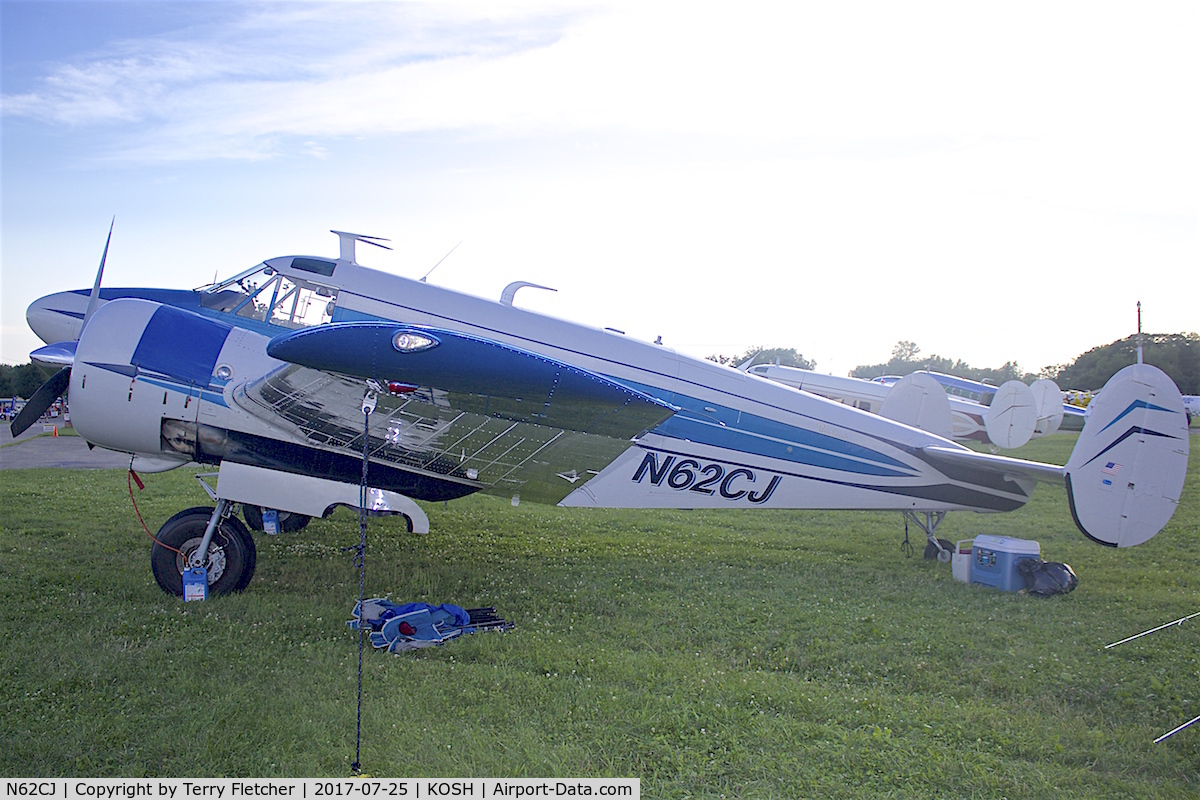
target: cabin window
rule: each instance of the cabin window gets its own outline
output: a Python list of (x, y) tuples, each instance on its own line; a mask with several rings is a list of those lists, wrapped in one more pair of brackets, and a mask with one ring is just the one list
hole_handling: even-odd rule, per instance
[(291, 263), (292, 268), (314, 273), (327, 277), (332, 277), (336, 264), (335, 262), (319, 259), (300, 257), (295, 257)]

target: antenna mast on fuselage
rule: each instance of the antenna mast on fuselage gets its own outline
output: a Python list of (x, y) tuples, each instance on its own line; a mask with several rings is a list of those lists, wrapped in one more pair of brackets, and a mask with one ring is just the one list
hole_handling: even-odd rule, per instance
[(1141, 316), (1141, 304), (1138, 300), (1137, 307), (1138, 320), (1137, 329), (1137, 363), (1142, 365), (1143, 361), (1142, 323)]

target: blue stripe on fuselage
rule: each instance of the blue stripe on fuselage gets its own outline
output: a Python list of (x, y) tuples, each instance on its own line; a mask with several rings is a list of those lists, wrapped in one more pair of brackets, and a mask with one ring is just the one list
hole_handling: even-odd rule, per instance
[[(101, 299), (107, 301), (129, 298), (142, 299), (185, 310), (202, 317), (249, 330), (271, 337), (278, 335), (281, 331), (290, 329), (259, 320), (235, 315), (228, 312), (206, 307), (201, 302), (204, 296), (202, 291), (144, 288), (101, 288), (100, 293)], [(58, 313), (82, 320), (84, 314), (60, 309), (53, 309)], [(90, 295), (90, 290), (73, 290), (73, 293), (85, 296)]]
[[(695, 399), (676, 394), (672, 399), (682, 410), (655, 428), (653, 433), (669, 437), (771, 458), (803, 465), (864, 475), (890, 477), (908, 477), (918, 474), (912, 467), (872, 449), (831, 436), (733, 409), (705, 404)], [(655, 390), (651, 387), (624, 382), (640, 391), (653, 395)], [(737, 419), (736, 427), (723, 421)]]

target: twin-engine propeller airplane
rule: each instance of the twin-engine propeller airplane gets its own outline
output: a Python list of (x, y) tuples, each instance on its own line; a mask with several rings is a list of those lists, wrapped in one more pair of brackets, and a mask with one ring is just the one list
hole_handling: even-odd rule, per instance
[(74, 428), (91, 445), (131, 454), (131, 470), (167, 470), (192, 462), (219, 465), (214, 506), (184, 510), (161, 527), (152, 550), (152, 569), (163, 590), (180, 595), (183, 570), (205, 565), (212, 592), (242, 590), (254, 573), (255, 542), (231, 510), (277, 510), (296, 526), (341, 504), (372, 509), (404, 515), (414, 531), (428, 531), (428, 520), (414, 500), (450, 500), (476, 492), (571, 507), (850, 509), (902, 510), (949, 559), (934, 534), (948, 510), (1007, 511), (1024, 505), (1038, 482), (1065, 484), (1075, 521), (1086, 537), (1110, 546), (1134, 546), (1154, 536), (1170, 519), (1179, 500), (1189, 452), (1181, 394), (1165, 374), (1150, 365), (1130, 365), (1108, 381), (1065, 467), (976, 452), (941, 436), (664, 347), (514, 307), (515, 283), (495, 302), (362, 267), (355, 260), (355, 242), (378, 244), (376, 238), (334, 231), (341, 237), (340, 258), (276, 257), (217, 285), (194, 291), (99, 288), (48, 295), (30, 305), (27, 321), (47, 345), (31, 354), (34, 361), (61, 367), (12, 425), (17, 434), (67, 388)]

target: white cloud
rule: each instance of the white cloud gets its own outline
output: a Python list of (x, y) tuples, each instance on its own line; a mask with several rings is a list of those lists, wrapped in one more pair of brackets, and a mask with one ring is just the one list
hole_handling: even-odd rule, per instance
[[(522, 295), (523, 302), (555, 314), (669, 339), (690, 352), (735, 352), (755, 343), (795, 346), (829, 370), (885, 359), (898, 338), (914, 340), (926, 351), (994, 365), (1014, 357), (1031, 370), (1129, 332), (1132, 303), (1141, 298), (1167, 331), (1197, 327), (1179, 276), (1196, 270), (1196, 32), (1195, 4), (1013, 3), (992, 7), (955, 3), (743, 3), (726, 7), (650, 2), (576, 4), (375, 3), (222, 5), (220, 19), (141, 39), (111, 39), (98, 50), (65, 59), (29, 88), (3, 98), (5, 123), (20, 119), (54, 148), (21, 197), (39, 190), (48, 213), (60, 214), (64, 196), (82, 207), (110, 207), (120, 195), (118, 231), (170, 250), (181, 240), (177, 268), (211, 279), (213, 265), (275, 255), (274, 239), (314, 241), (309, 252), (326, 252), (324, 229), (342, 227), (393, 236), (408, 262), (371, 260), (418, 276), (460, 239), (467, 240), (434, 278), (489, 297), (516, 277), (559, 287), (559, 295)], [(17, 292), (10, 254), (34, 252), (11, 221), (31, 203), (14, 203), (6, 162), (6, 319), (44, 287)], [(1029, 305), (1060, 310), (1033, 327), (1014, 317)], [(35, 148), (6, 129), (6, 160)], [(159, 258), (145, 254), (147, 282), (163, 282)]]
[(213, 158), (226, 146), (233, 158), (269, 155), (278, 137), (345, 137), (433, 130), (488, 130), (498, 135), (612, 129), (728, 136), (755, 143), (804, 137), (888, 138), (936, 135), (1085, 136), (1117, 141), (1154, 132), (1169, 139), (1179, 136), (1191, 111), (1174, 92), (1180, 72), (1196, 66), (1190, 34), (1174, 7), (1151, 6), (1128, 14), (1121, 6), (1011, 5), (991, 10), (959, 4), (743, 4), (722, 9), (657, 3), (607, 5), (577, 13), (539, 4), (501, 7), (452, 4), (254, 5), (243, 19), (214, 28), (115, 44), (110, 54), (61, 65), (36, 90), (5, 98), (5, 113), (73, 126), (135, 121), (146, 128), (138, 144), (121, 149), (129, 159)]
[(4, 114), (75, 128), (135, 122), (140, 128), (113, 147), (126, 159), (162, 160), (220, 157), (225, 146), (231, 158), (262, 157), (279, 137), (353, 136), (478, 125), (500, 106), (488, 99), (500, 88), (488, 74), (493, 67), (502, 70), (513, 52), (545, 46), (559, 36), (565, 13), (488, 6), (487, 19), (466, 18), (463, 7), (393, 3), (341, 4), (249, 7), (250, 14), (231, 24), (112, 44), (109, 53), (60, 64), (34, 90), (4, 96)]

